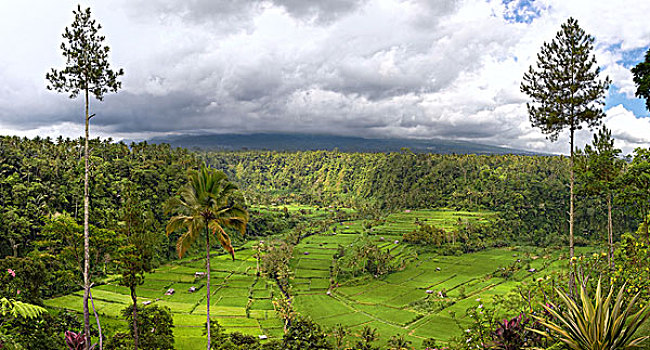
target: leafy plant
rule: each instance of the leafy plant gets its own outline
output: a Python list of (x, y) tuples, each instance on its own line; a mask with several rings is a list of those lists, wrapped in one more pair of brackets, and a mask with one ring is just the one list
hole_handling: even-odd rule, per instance
[(344, 348), (345, 338), (348, 334), (348, 330), (345, 326), (341, 324), (337, 324), (332, 330), (331, 332), (334, 337), (335, 341), (335, 345), (336, 349), (340, 349)]
[[(142, 307), (137, 306), (139, 348), (145, 350), (149, 349), (164, 350), (170, 350), (174, 349), (174, 336), (173, 331), (174, 325), (171, 310), (165, 306), (150, 305)], [(133, 329), (133, 306), (128, 306), (121, 311), (122, 315), (126, 318), (129, 328), (129, 338), (134, 339)]]
[(388, 342), (388, 345), (389, 349), (394, 350), (406, 350), (410, 348), (412, 344), (412, 342), (405, 339), (404, 335), (394, 335), (396, 336), (392, 336)]
[(293, 322), (284, 336), (282, 345), (284, 349), (291, 350), (311, 349), (316, 350), (330, 350), (335, 348), (327, 341), (328, 336), (322, 329), (320, 326), (309, 319), (299, 318)]
[[(65, 331), (65, 340), (68, 350), (81, 350), (86, 348), (86, 338), (82, 332), (77, 333), (70, 331)], [(89, 346), (91, 350), (95, 348), (96, 344)]]
[(2, 297), (4, 298), (0, 298), (0, 316), (9, 315), (15, 318), (20, 317), (27, 318), (31, 319), (39, 317), (42, 313), (46, 313), (47, 310), (39, 306), (18, 301), (11, 299), (6, 298)]
[(372, 342), (376, 341), (379, 337), (378, 333), (376, 328), (372, 328), (368, 326), (364, 326), (359, 337), (362, 339), (356, 343), (355, 349), (364, 350), (374, 350), (379, 348), (372, 345)]
[(530, 346), (541, 338), (538, 334), (532, 332), (527, 326), (530, 326), (534, 328), (537, 323), (531, 325), (531, 320), (522, 313), (510, 320), (506, 319), (499, 323), (497, 328), (493, 331), (492, 336), (493, 342), (492, 349), (507, 350), (518, 350)]
[(494, 310), (487, 308), (481, 303), (478, 305), (467, 308), (465, 312), (465, 316), (471, 322), (468, 324), (460, 321), (454, 313), (450, 312), (452, 318), (463, 334), (452, 339), (452, 348), (457, 349), (486, 349), (491, 339), (492, 327), (495, 322), (495, 314)]
[(644, 322), (650, 317), (649, 309), (650, 303), (633, 314), (633, 310), (638, 300), (639, 294), (637, 294), (627, 303), (627, 307), (623, 307), (625, 286), (621, 287), (614, 301), (614, 289), (612, 285), (607, 296), (603, 297), (601, 281), (599, 280), (593, 301), (588, 298), (586, 286), (581, 284), (579, 304), (568, 295), (556, 288), (557, 293), (566, 311), (562, 312), (555, 304), (545, 305), (544, 309), (550, 314), (551, 318), (535, 317), (538, 321), (551, 331), (531, 330), (547, 337), (555, 336), (569, 348), (575, 350), (633, 349), (637, 347), (650, 336), (643, 336), (635, 338), (635, 333)]

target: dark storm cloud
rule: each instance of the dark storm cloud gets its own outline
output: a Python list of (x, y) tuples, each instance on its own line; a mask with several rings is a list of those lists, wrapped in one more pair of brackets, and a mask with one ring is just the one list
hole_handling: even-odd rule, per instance
[(289, 13), (298, 18), (312, 18), (319, 22), (328, 22), (334, 20), (338, 17), (356, 10), (361, 4), (369, 0), (329, 0), (325, 1), (319, 0), (273, 0), (274, 4), (284, 7), (287, 11)]
[[(90, 0), (111, 46), (111, 63), (126, 69), (121, 92), (108, 95), (104, 103), (91, 102), (94, 131), (101, 135), (145, 135), (194, 131), (239, 132), (309, 132), (378, 137), (456, 138), (521, 148), (565, 151), (563, 138), (553, 145), (529, 125), (524, 96), (518, 91), (522, 74), (533, 61), (541, 43), (553, 35), (568, 14), (578, 13), (587, 29), (609, 45), (598, 51), (599, 63), (625, 94), (634, 86), (628, 69), (618, 64), (620, 50), (647, 45), (649, 30), (641, 11), (609, 6), (606, 2), (590, 2), (598, 11), (571, 1), (547, 0), (539, 6), (539, 16), (530, 21), (508, 20), (522, 1), (504, 2), (493, 0), (157, 0), (116, 0), (109, 3)], [(17, 48), (0, 57), (0, 126), (3, 130), (30, 130), (79, 134), (83, 100), (69, 100), (65, 95), (44, 91), (44, 73), (51, 67), (63, 65), (58, 47), (61, 29), (70, 22), (70, 11), (45, 1), (41, 5), (48, 10), (40, 13), (19, 2), (11, 2), (17, 15), (0, 20), (0, 31), (20, 31), (25, 22), (43, 24), (45, 18), (52, 21), (48, 26), (33, 26), (33, 31), (21, 31), (25, 37), (0, 36), (1, 46)], [(629, 146), (645, 142), (650, 125), (622, 108), (609, 110), (608, 126)], [(621, 31), (623, 21), (635, 30)]]
[(175, 91), (166, 95), (134, 94), (125, 92), (107, 97), (105, 103), (94, 106), (98, 117), (92, 120), (95, 125), (109, 127), (118, 132), (169, 131), (170, 127), (183, 130), (185, 125), (190, 125), (199, 128), (204, 118), (202, 112), (210, 103), (208, 97), (185, 91)]
[(182, 1), (172, 0), (155, 1), (138, 0), (132, 13), (137, 16), (147, 13), (158, 13), (167, 16), (178, 17), (190, 23), (209, 23), (219, 25), (220, 20), (235, 24), (235, 28), (241, 29), (247, 26), (253, 18), (252, 14), (259, 13), (264, 7), (269, 5), (281, 7), (295, 18), (320, 23), (328, 23), (355, 10), (368, 0), (256, 0), (186, 0)]

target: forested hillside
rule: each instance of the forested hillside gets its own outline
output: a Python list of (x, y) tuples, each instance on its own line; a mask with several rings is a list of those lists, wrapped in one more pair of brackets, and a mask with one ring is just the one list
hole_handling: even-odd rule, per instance
[(338, 150), (344, 152), (365, 152), (369, 153), (384, 152), (399, 152), (402, 148), (407, 148), (416, 153), (459, 154), (513, 154), (534, 155), (534, 152), (464, 141), (437, 139), (376, 138), (368, 138), (322, 134), (307, 134), (295, 133), (289, 134), (267, 133), (256, 133), (252, 134), (185, 134), (152, 138), (148, 141), (155, 143), (167, 143), (175, 147), (179, 147), (209, 151), (265, 150), (278, 151), (289, 151)]
[[(469, 210), (487, 210), (499, 212), (493, 226), (502, 231), (503, 242), (515, 241), (535, 245), (563, 245), (566, 229), (568, 159), (556, 156), (486, 155), (449, 155), (401, 153), (343, 153), (335, 151), (279, 152), (263, 151), (194, 153), (164, 145), (115, 143), (110, 140), (91, 142), (92, 167), (90, 223), (99, 229), (118, 230), (123, 219), (125, 203), (134, 203), (154, 219), (152, 230), (161, 230), (166, 219), (162, 209), (164, 201), (175, 193), (183, 182), (187, 169), (196, 168), (203, 159), (213, 167), (223, 170), (243, 190), (249, 205), (298, 203), (319, 206), (337, 205), (357, 208), (364, 217), (373, 218), (406, 208), (445, 208)], [(35, 248), (35, 243), (45, 239), (43, 229), (52, 217), (66, 213), (77, 223), (81, 221), (82, 203), (83, 149), (79, 140), (2, 137), (0, 141), (0, 236), (0, 253), (4, 256), (24, 256)], [(592, 239), (600, 239), (607, 221), (605, 199), (579, 191), (577, 207), (578, 244), (585, 244)], [(620, 195), (614, 202), (614, 230), (620, 232), (634, 230), (639, 221), (638, 196)], [(286, 220), (267, 214), (253, 216), (248, 233), (255, 235), (272, 233), (272, 227), (288, 227)], [(166, 261), (173, 257), (175, 237), (160, 237), (157, 260)]]
[[(55, 215), (66, 213), (78, 224), (83, 218), (83, 144), (80, 140), (39, 138), (0, 137), (0, 252), (1, 256), (24, 256), (34, 248), (33, 242), (43, 239), (43, 226)], [(159, 229), (167, 218), (163, 214), (162, 203), (176, 192), (185, 179), (187, 169), (196, 167), (199, 162), (196, 156), (184, 149), (173, 149), (167, 145), (115, 143), (111, 140), (100, 141), (96, 139), (91, 141), (91, 166), (92, 174), (90, 184), (91, 203), (90, 223), (98, 228), (117, 229), (119, 222), (123, 220), (124, 206), (129, 200), (151, 214)], [(167, 260), (174, 249), (173, 245), (169, 248), (161, 249), (162, 258)], [(161, 247), (166, 247), (166, 243), (161, 242)]]
[[(373, 326), (383, 329), (385, 342), (390, 334), (401, 333), (418, 344), (430, 336), (454, 342), (454, 327), (435, 332), (440, 317), (450, 311), (461, 312), (482, 292), (490, 301), (495, 290), (509, 291), (511, 274), (518, 276), (513, 282), (523, 281), (547, 265), (523, 265), (511, 252), (531, 245), (530, 257), (564, 250), (557, 247), (566, 245), (568, 194), (568, 159), (557, 156), (415, 154), (405, 150), (399, 153), (345, 153), (334, 151), (283, 152), (259, 151), (194, 153), (164, 145), (91, 140), (90, 262), (97, 300), (108, 339), (120, 339), (120, 311), (130, 303), (124, 278), (124, 262), (130, 255), (128, 239), (137, 232), (147, 239), (135, 261), (147, 261), (147, 279), (141, 290), (146, 301), (169, 306), (178, 329), (172, 333), (179, 341), (202, 345), (205, 339), (196, 329), (204, 301), (201, 295), (162, 296), (165, 290), (204, 286), (193, 272), (204, 264), (194, 258), (177, 260), (176, 244), (183, 230), (163, 234), (170, 214), (163, 211), (164, 205), (186, 181), (188, 171), (204, 163), (221, 170), (243, 191), (249, 218), (245, 236), (231, 232), (237, 258), (230, 266), (221, 261), (216, 282), (220, 308), (237, 309), (237, 320), (221, 319), (230, 328), (253, 334), (263, 332), (279, 339), (284, 332), (271, 310), (277, 310), (272, 289), (297, 295), (295, 309), (331, 327), (334, 321), (355, 325), (362, 320), (379, 320)], [(0, 254), (0, 268), (8, 272), (3, 279), (2, 292), (37, 305), (50, 298), (45, 305), (56, 309), (71, 308), (79, 312), (81, 278), (83, 149), (81, 140), (2, 137), (0, 141)], [(623, 232), (646, 233), (642, 220), (648, 210), (643, 181), (648, 168), (647, 150), (639, 149), (625, 167), (614, 197), (614, 229), (617, 243), (628, 250), (637, 237)], [(583, 183), (589, 177), (577, 176), (577, 242), (585, 253), (604, 246), (607, 220), (605, 199)], [(439, 296), (431, 300), (431, 276), (440, 274), (435, 266), (419, 285), (391, 279), (392, 274), (422, 274), (419, 261), (435, 259), (438, 266), (450, 259), (469, 262), (477, 256), (496, 259), (485, 271), (458, 276), (454, 269), (440, 275)], [(56, 341), (67, 313), (46, 315), (48, 328), (31, 330), (44, 342), (20, 340), (54, 349), (46, 342)], [(319, 311), (328, 291), (348, 313), (332, 315)], [(385, 326), (381, 320), (394, 318), (394, 312), (384, 315), (374, 312), (391, 304), (410, 319)], [(359, 286), (374, 282), (399, 302), (378, 301), (376, 294)], [(635, 252), (615, 256), (616, 263), (636, 271), (644, 267), (625, 257), (640, 255)], [(376, 304), (370, 313), (359, 306), (356, 297)], [(597, 253), (597, 271), (603, 268), (605, 253)], [(468, 215), (482, 217), (481, 223), (459, 219)], [(549, 270), (549, 275), (562, 281), (567, 275), (554, 275), (557, 267)], [(641, 274), (631, 276), (640, 287), (645, 282)], [(202, 249), (197, 244), (187, 254), (196, 256)], [(12, 330), (32, 327), (11, 323)], [(268, 266), (279, 269), (277, 281)], [(409, 295), (391, 292), (406, 287)], [(245, 278), (237, 285), (229, 276)], [(251, 241), (256, 235), (272, 237)], [(311, 246), (310, 236), (320, 243)], [(301, 250), (302, 240), (310, 250)], [(278, 246), (289, 249), (281, 255)], [(352, 245), (344, 247), (345, 236)], [(627, 268), (614, 274), (626, 275)]]
[[(249, 151), (245, 152), (211, 152), (201, 154), (211, 166), (223, 170), (244, 190), (251, 202), (268, 204), (293, 203), (354, 206), (372, 213), (393, 211), (402, 208), (452, 208), (469, 210), (484, 209), (499, 212), (506, 240), (514, 239), (532, 244), (562, 244), (567, 228), (566, 215), (570, 196), (567, 190), (569, 160), (560, 156), (483, 155), (458, 155), (416, 154), (406, 151), (399, 153), (344, 153), (333, 151), (284, 152)], [(588, 239), (595, 238), (605, 231), (607, 216), (604, 200), (579, 191), (576, 215), (578, 242), (584, 244)], [(616, 232), (634, 228), (638, 223), (637, 209), (632, 202), (616, 201), (613, 213)]]

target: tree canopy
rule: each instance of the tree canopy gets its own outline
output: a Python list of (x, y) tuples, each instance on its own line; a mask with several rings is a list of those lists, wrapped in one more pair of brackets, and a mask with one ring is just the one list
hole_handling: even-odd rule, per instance
[(637, 86), (636, 95), (637, 97), (646, 99), (646, 108), (650, 111), (650, 48), (645, 55), (645, 60), (639, 63), (631, 70), (633, 74), (633, 80)]

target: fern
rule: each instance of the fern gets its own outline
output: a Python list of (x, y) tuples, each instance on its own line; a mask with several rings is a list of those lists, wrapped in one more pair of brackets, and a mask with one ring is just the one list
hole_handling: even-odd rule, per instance
[(18, 301), (12, 299), (8, 299), (3, 297), (4, 298), (0, 298), (0, 315), (4, 316), (8, 314), (15, 318), (21, 317), (31, 319), (39, 317), (42, 314), (48, 312), (45, 308), (35, 305)]

